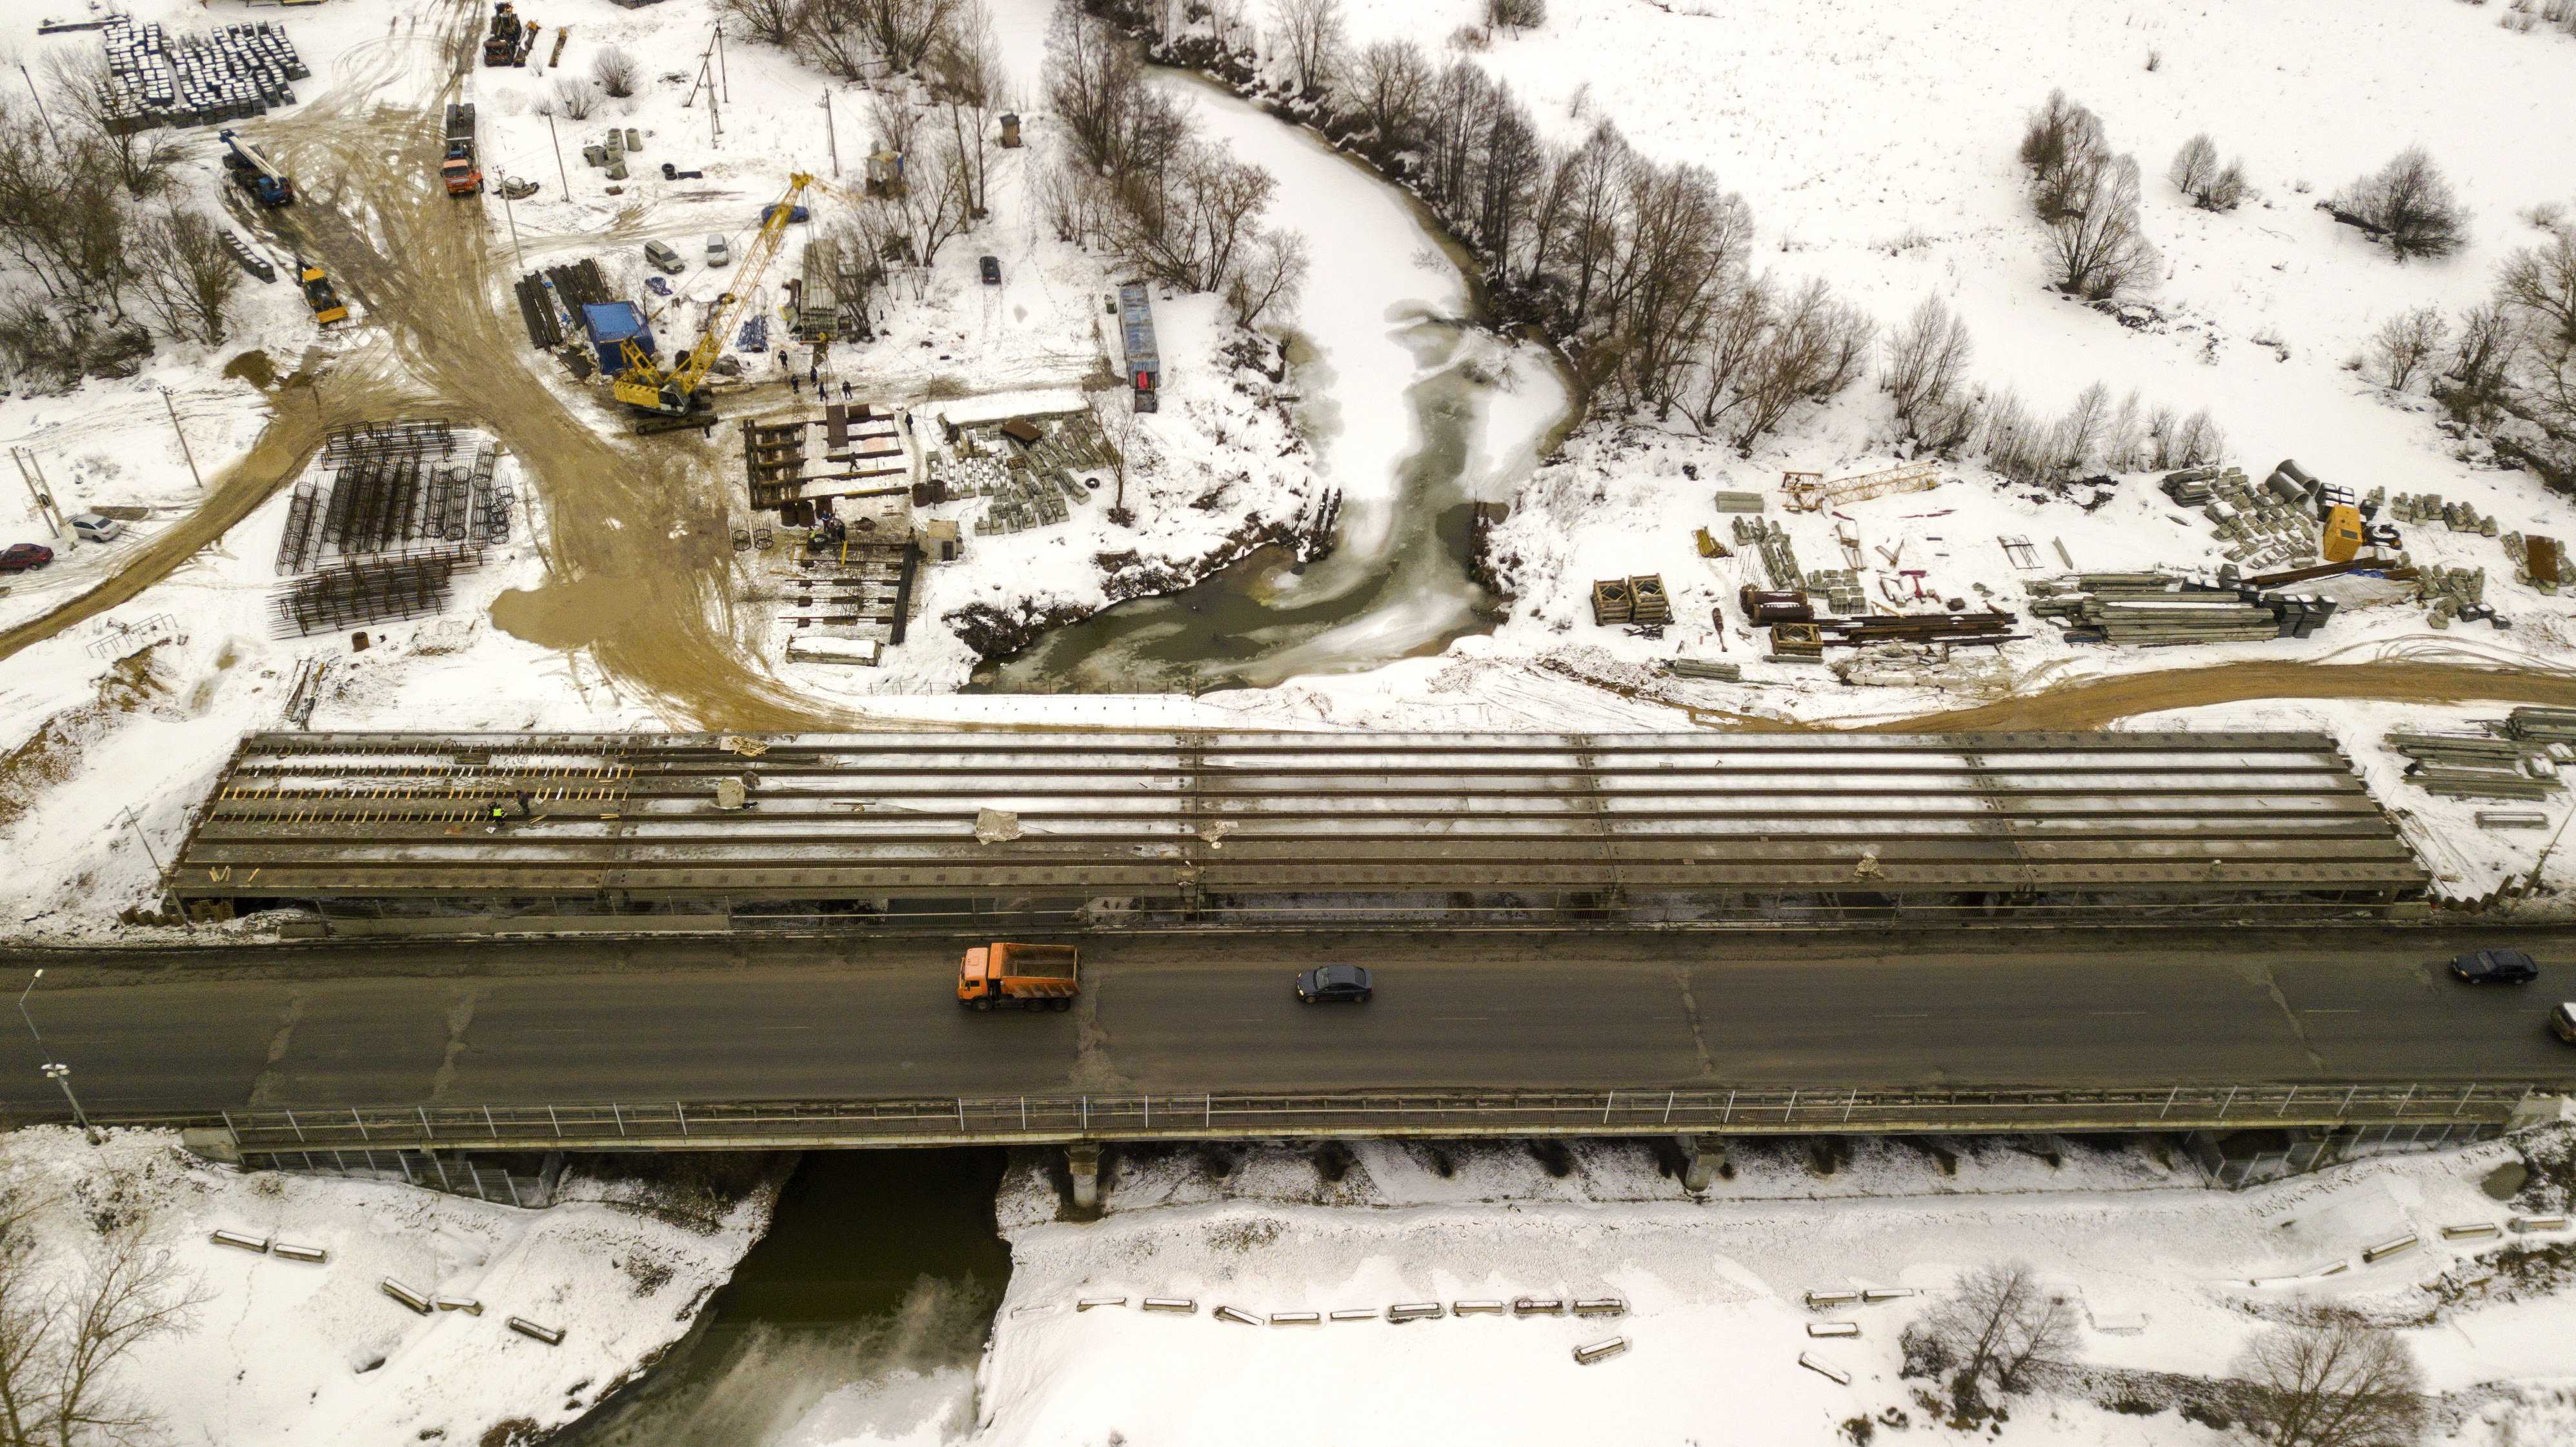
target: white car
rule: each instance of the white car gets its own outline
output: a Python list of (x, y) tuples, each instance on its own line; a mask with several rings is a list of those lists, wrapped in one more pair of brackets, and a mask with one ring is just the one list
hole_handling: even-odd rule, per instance
[(77, 539), (84, 542), (102, 543), (113, 540), (126, 530), (123, 521), (92, 512), (83, 512), (69, 517), (68, 523)]
[(709, 234), (706, 239), (706, 265), (711, 268), (727, 266), (730, 261), (729, 244), (725, 236), (718, 234)]
[(2549, 1018), (2550, 1029), (2560, 1038), (2572, 1044), (2576, 1044), (2576, 1002), (2564, 1002), (2555, 1007)]

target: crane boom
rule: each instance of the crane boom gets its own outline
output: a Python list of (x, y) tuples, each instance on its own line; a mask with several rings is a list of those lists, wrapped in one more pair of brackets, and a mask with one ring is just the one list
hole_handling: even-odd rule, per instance
[(734, 279), (734, 289), (720, 294), (708, 318), (705, 334), (694, 348), (678, 355), (668, 372), (653, 367), (630, 342), (624, 359), (628, 365), (611, 386), (614, 397), (629, 406), (666, 416), (688, 416), (697, 390), (724, 350), (740, 315), (754, 293), (756, 284), (775, 255), (795, 209), (794, 202), (816, 179), (809, 174), (795, 173), (785, 193), (764, 219)]

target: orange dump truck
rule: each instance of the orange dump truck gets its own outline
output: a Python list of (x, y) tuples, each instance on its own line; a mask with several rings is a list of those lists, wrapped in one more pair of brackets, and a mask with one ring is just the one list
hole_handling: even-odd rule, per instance
[(989, 1010), (999, 1002), (1017, 1002), (1026, 1008), (1068, 1010), (1078, 990), (1078, 946), (997, 942), (968, 950), (962, 957), (957, 989), (960, 1004), (979, 1010)]

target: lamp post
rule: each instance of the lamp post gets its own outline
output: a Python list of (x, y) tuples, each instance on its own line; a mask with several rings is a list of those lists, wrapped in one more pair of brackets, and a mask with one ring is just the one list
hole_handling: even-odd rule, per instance
[(93, 1145), (99, 1142), (99, 1133), (88, 1121), (69, 1080), (71, 1070), (70, 1065), (56, 1062), (52, 1057), (28, 1009), (27, 1000), (37, 982), (45, 971), (40, 968), (33, 973), (17, 1004), (44, 1059), (42, 1073), (60, 1085), (71, 1107), (76, 1121)]

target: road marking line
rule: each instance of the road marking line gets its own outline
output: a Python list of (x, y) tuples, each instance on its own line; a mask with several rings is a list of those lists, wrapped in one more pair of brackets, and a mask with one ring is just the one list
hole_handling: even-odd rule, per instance
[(2134, 1010), (2130, 1011), (2094, 1011), (2089, 1013), (2097, 1017), (2110, 1016), (2136, 1016), (2148, 1013), (2141, 1010)]
[(2300, 1013), (2359, 1013), (2358, 1008), (2308, 1008), (2300, 1010)]
[(1891, 1019), (1916, 1018), (1929, 1018), (1928, 1012), (1926, 1013), (1904, 1014), (1883, 1014), (1875, 1015), (1874, 1018)]
[(1435, 1022), (1484, 1022), (1491, 1017), (1478, 1016), (1480, 1017), (1433, 1017)]

